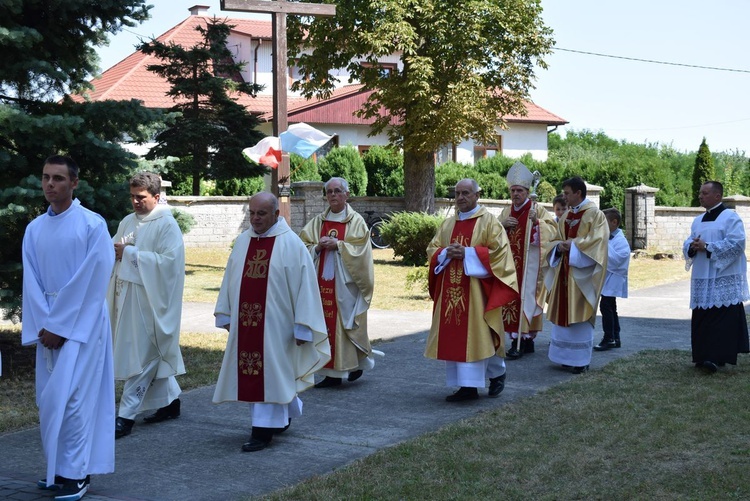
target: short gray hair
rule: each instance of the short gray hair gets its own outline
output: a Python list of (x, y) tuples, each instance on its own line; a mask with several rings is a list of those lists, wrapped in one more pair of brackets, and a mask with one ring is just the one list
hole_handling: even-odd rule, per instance
[(458, 181), (455, 186), (454, 189), (461, 183), (464, 182), (469, 182), (471, 185), (472, 189), (474, 193), (478, 193), (481, 192), (481, 188), (478, 184), (477, 181), (471, 178), (465, 178), (463, 179)]
[(333, 177), (331, 178), (325, 182), (324, 186), (324, 190), (327, 190), (330, 183), (334, 181), (338, 181), (341, 185), (344, 191), (344, 192), (349, 193), (349, 187), (348, 182), (344, 179), (340, 177)]

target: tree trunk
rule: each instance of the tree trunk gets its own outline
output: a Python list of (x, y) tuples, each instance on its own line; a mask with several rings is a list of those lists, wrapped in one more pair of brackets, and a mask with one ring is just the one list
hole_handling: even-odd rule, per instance
[(418, 212), (423, 211), (431, 214), (435, 212), (434, 200), (435, 186), (435, 170), (434, 153), (410, 150), (404, 149), (404, 185), (405, 207), (407, 211), (414, 211)]

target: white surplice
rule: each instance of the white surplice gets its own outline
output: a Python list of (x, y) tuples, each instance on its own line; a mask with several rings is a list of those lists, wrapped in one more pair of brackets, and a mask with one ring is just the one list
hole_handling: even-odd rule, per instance
[(137, 385), (125, 385), (130, 391), (122, 396), (119, 415), (132, 420), (137, 413), (167, 406), (179, 395), (180, 390), (174, 376), (186, 373), (179, 345), (180, 328), (185, 271), (184, 247), (182, 234), (167, 205), (159, 204), (145, 217), (132, 213), (122, 220), (112, 241), (116, 243), (125, 243), (122, 259), (115, 264), (107, 294), (114, 337), (114, 357), (115, 377), (119, 380), (136, 380), (148, 367), (152, 368), (146, 379)]
[[(78, 479), (91, 475), (114, 472), (114, 423), (115, 419), (114, 386), (111, 331), (105, 295), (114, 260), (114, 254), (106, 223), (99, 215), (84, 208), (75, 199), (70, 208), (57, 216), (50, 210), (27, 225), (23, 243), (23, 308), (22, 341), (24, 345), (37, 345), (36, 386), (42, 442), (47, 462), (46, 481), (53, 484), (55, 475)], [(61, 348), (54, 350), (45, 348), (37, 341), (41, 328), (68, 339)]]

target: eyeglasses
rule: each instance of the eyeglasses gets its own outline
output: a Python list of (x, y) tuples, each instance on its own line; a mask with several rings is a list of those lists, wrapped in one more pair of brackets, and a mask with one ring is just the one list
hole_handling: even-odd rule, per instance
[(338, 188), (331, 190), (326, 190), (326, 194), (329, 195), (339, 195), (343, 193), (344, 193), (344, 191)]

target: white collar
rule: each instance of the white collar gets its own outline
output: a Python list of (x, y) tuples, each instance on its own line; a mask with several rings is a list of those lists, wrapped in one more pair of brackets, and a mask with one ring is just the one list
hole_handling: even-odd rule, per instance
[(481, 206), (477, 205), (475, 208), (467, 212), (463, 212), (459, 211), (458, 214), (458, 219), (461, 221), (467, 219), (473, 215), (479, 210)]
[(514, 210), (518, 211), (522, 208), (528, 203), (530, 202), (530, 198), (528, 198), (519, 206), (517, 206), (513, 205)]
[(588, 201), (588, 199), (586, 197), (581, 203), (574, 207), (570, 208), (570, 210), (573, 214), (577, 214), (581, 209), (583, 205), (585, 205)]

